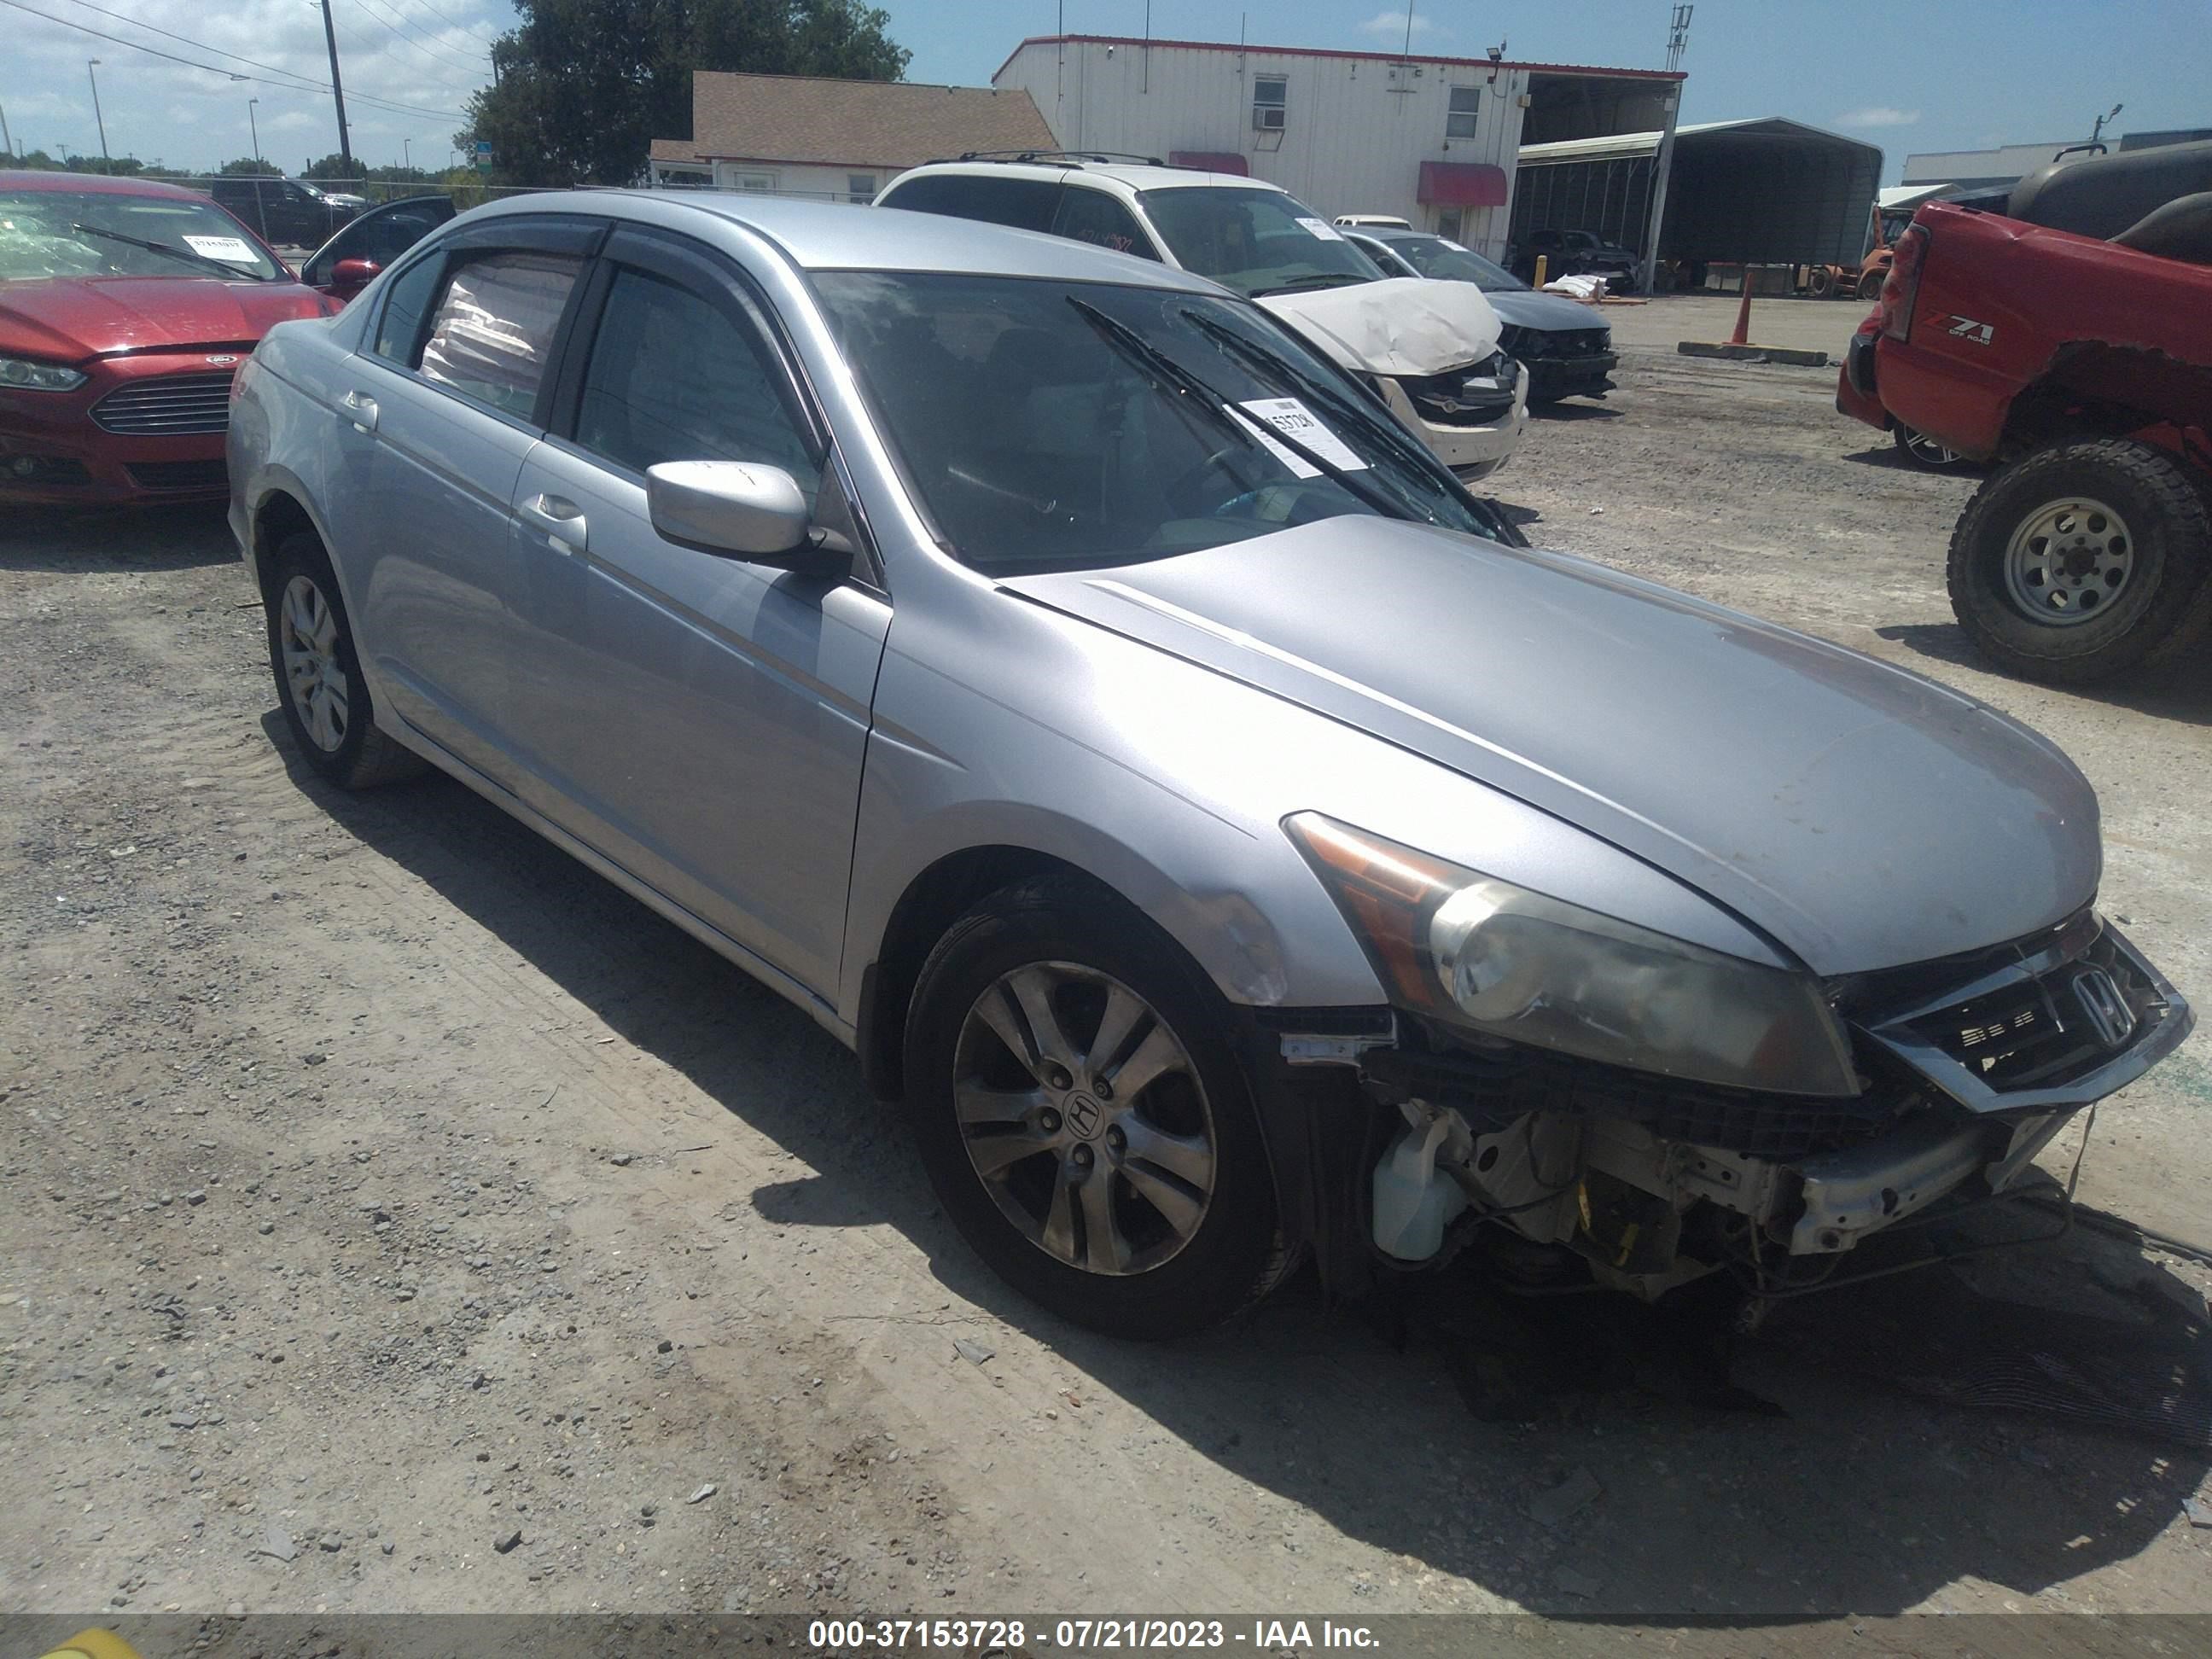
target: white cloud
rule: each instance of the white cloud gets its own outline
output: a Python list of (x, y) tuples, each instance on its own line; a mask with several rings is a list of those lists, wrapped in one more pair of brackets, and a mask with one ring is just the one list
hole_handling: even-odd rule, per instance
[[(1382, 10), (1357, 26), (1361, 31), (1379, 36), (1394, 37), (1402, 40), (1407, 33), (1407, 15), (1402, 10)], [(1431, 33), (1434, 25), (1427, 15), (1416, 12), (1412, 17), (1411, 32), (1416, 37)]]
[[(194, 69), (18, 11), (6, 14), (9, 78), (40, 90), (9, 96), (6, 112), (16, 147), (98, 155), (99, 141), (86, 76), (86, 58), (100, 58), (99, 89), (110, 151), (173, 167), (204, 168), (251, 152), (246, 100), (254, 97), (264, 155), (289, 171), (338, 147), (331, 94), (267, 82), (329, 80), (320, 11), (297, 0), (134, 0), (127, 9), (107, 0), (112, 9), (201, 45), (188, 45), (120, 20), (64, 4), (39, 9), (214, 69)], [(384, 9), (343, 5), (336, 15), (352, 147), (357, 158), (374, 166), (398, 161), (406, 139), (416, 161), (442, 166), (470, 92), (489, 80), (483, 41), (514, 26), (514, 13), (501, 0), (384, 0)], [(368, 97), (434, 112), (379, 109)], [(225, 52), (276, 67), (276, 74)], [(391, 15), (404, 18), (404, 31), (392, 27)], [(230, 71), (258, 78), (232, 82)]]
[(1893, 106), (1876, 106), (1864, 107), (1849, 112), (1837, 118), (1837, 125), (1846, 127), (1877, 128), (1909, 126), (1917, 124), (1920, 118), (1920, 110), (1901, 110)]

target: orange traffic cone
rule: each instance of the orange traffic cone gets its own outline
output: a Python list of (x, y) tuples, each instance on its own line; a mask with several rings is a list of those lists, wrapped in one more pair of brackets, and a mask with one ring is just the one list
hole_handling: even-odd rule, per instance
[(1742, 295), (1734, 331), (1728, 343), (1735, 345), (1748, 344), (1748, 320), (1752, 294), (1750, 271), (1747, 269), (1744, 273), (1742, 282)]

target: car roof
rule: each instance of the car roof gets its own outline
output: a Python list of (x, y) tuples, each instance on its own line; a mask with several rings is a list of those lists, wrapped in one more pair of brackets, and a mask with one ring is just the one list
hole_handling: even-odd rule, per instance
[(1346, 230), (1382, 241), (1438, 241), (1445, 240), (1437, 234), (1407, 228), (1358, 225), (1344, 227)]
[(453, 223), (480, 222), (489, 217), (555, 212), (601, 215), (706, 235), (722, 224), (748, 229), (778, 247), (793, 264), (806, 270), (912, 270), (1102, 282), (1213, 294), (1224, 292), (1209, 280), (1162, 264), (1066, 238), (937, 214), (775, 198), (742, 192), (690, 191), (586, 191), (532, 194), (479, 207)]
[(205, 201), (205, 195), (162, 180), (137, 177), (81, 173), (36, 169), (0, 169), (0, 189), (24, 191), (103, 193)]
[(893, 185), (920, 174), (960, 174), (970, 176), (1007, 176), (1042, 179), (1076, 183), (1095, 179), (1109, 181), (1139, 191), (1184, 188), (1228, 188), (1255, 189), (1288, 194), (1285, 187), (1251, 176), (1163, 165), (1096, 161), (1075, 155), (1065, 160), (1042, 159), (1035, 161), (958, 160), (928, 163), (901, 174)]

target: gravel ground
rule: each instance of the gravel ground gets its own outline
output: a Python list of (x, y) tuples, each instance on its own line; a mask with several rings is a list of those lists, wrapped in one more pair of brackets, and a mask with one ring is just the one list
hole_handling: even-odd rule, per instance
[[(447, 1610), (1390, 1611), (1793, 1616), (1925, 1610), (2212, 1612), (2207, 1532), (2182, 1519), (2206, 1450), (1960, 1403), (1966, 1360), (2024, 1352), (2106, 1357), (2203, 1340), (2207, 1273), (2095, 1234), (1790, 1307), (1738, 1355), (1735, 1395), (1713, 1389), (1665, 1322), (1585, 1302), (1529, 1334), (1453, 1284), (1405, 1324), (1328, 1310), (1298, 1282), (1233, 1332), (1161, 1351), (1111, 1344), (1048, 1321), (983, 1276), (936, 1211), (896, 1117), (866, 1101), (854, 1061), (807, 1019), (453, 783), (337, 796), (292, 761), (273, 704), (251, 588), (216, 512), (0, 520), (0, 1124), (1, 1613)], [(1910, 665), (2027, 718), (2075, 754), (2104, 795), (2108, 906), (2198, 1006), (2212, 1003), (2212, 857), (2205, 823), (2212, 673), (2176, 688), (2086, 698), (1994, 678), (1967, 661), (1939, 587), (1941, 550), (1971, 479), (1918, 475), (1832, 410), (1826, 374), (1688, 361), (1634, 349), (1614, 398), (1540, 419), (1498, 488), (1535, 537)], [(2205, 1035), (2099, 1118), (2081, 1192), (2100, 1209), (2173, 1233), (2204, 1235), (2209, 1038)], [(1534, 1425), (1478, 1422), (1461, 1398), (1470, 1358), (1525, 1335), (1581, 1358)], [(1526, 1638), (1564, 1652), (1581, 1627), (1562, 1620)]]

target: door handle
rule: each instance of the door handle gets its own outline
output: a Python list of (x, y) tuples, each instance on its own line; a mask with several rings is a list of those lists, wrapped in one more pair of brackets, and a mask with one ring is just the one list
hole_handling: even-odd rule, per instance
[(341, 405), (356, 430), (365, 433), (373, 433), (377, 427), (379, 410), (375, 400), (356, 390), (349, 390), (341, 399)]
[(538, 526), (555, 546), (572, 555), (580, 556), (586, 550), (586, 521), (580, 507), (565, 497), (541, 493), (523, 503), (522, 513)]

